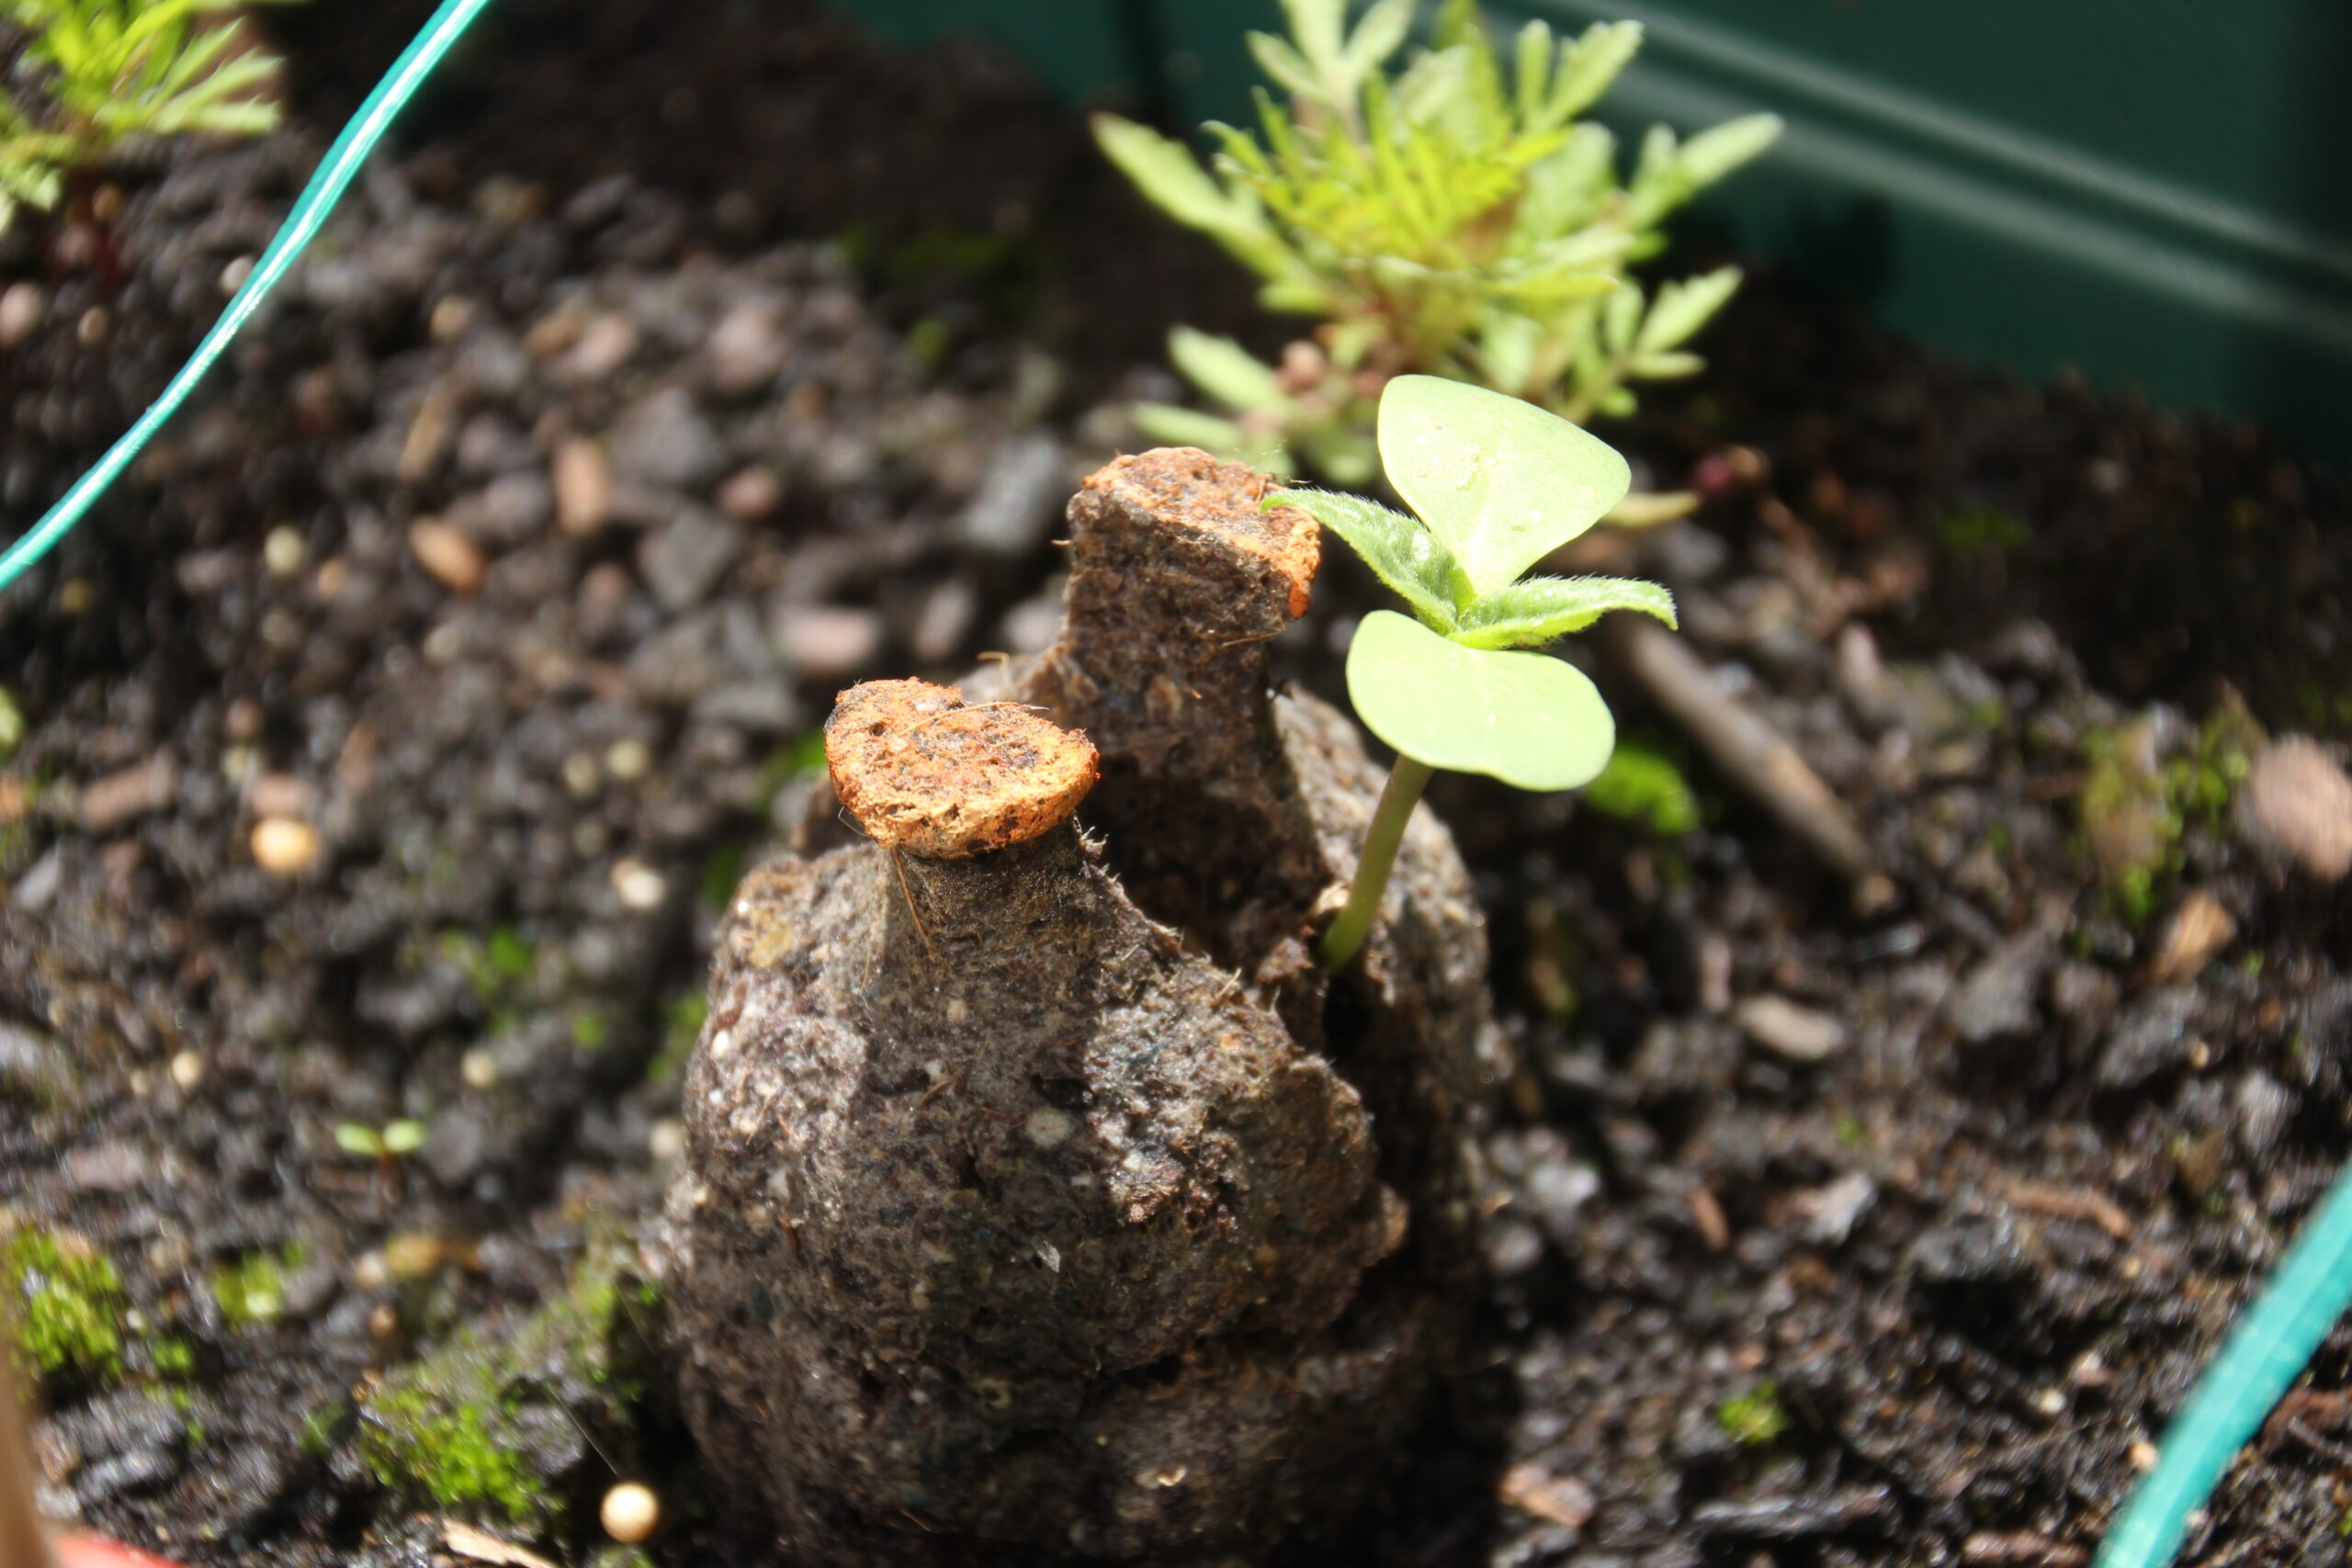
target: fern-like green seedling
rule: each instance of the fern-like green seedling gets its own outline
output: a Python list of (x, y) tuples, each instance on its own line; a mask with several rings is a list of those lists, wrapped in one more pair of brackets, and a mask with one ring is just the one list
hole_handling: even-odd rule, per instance
[(0, 88), (0, 229), (6, 226), (20, 205), (49, 210), (61, 201), (68, 174), (97, 164), (128, 138), (197, 133), (254, 136), (276, 127), (278, 109), (262, 93), (277, 68), (276, 58), (248, 45), (241, 18), (208, 23), (203, 18), (243, 11), (254, 0), (0, 0), (0, 16), (31, 36), (24, 54), (41, 104)]
[(1439, 769), (1486, 773), (1526, 790), (1578, 788), (1601, 773), (1614, 748), (1614, 721), (1594, 684), (1576, 667), (1538, 650), (1615, 610), (1635, 610), (1676, 625), (1672, 595), (1654, 583), (1627, 579), (1523, 577), (1522, 573), (1589, 528), (1628, 492), (1629, 466), (1612, 448), (1567, 421), (1513, 397), (1430, 376), (1407, 375), (1388, 381), (1377, 409), (1377, 446), (1389, 483), (1417, 515), (1406, 515), (1359, 496), (1302, 489), (1279, 491), (1268, 503), (1298, 506), (1347, 542), (1412, 612), (1374, 611), (1358, 627), (1346, 661), (1348, 690), (1361, 722), (1398, 754), (1368, 833), (1346, 902), (1321, 940), (1320, 957), (1333, 974), (1351, 962), (1371, 930), (1409, 814), (1431, 773)]
[(1769, 114), (1739, 118), (1687, 139), (1653, 128), (1624, 177), (1609, 131), (1580, 119), (1637, 51), (1638, 24), (1597, 24), (1569, 39), (1532, 20), (1516, 34), (1506, 61), (1472, 0), (1446, 0), (1429, 48), (1392, 73), (1416, 9), (1413, 0), (1377, 0), (1348, 28), (1347, 0), (1283, 0), (1291, 36), (1250, 35), (1258, 64), (1288, 96), (1287, 112), (1261, 91), (1258, 132), (1212, 124), (1218, 152), (1206, 170), (1182, 144), (1114, 116), (1095, 120), (1100, 145), (1149, 198), (1176, 220), (1212, 236), (1261, 277), (1268, 308), (1323, 318), (1313, 341), (1294, 344), (1279, 367), (1263, 366), (1233, 343), (1179, 328), (1170, 345), (1175, 365), (1223, 413), (1146, 404), (1136, 412), (1144, 433), (1289, 472), (1301, 463), (1342, 487), (1366, 483), (1377, 469), (1372, 427), (1381, 385), (1391, 375), (1425, 372), (1475, 383), (1535, 402), (1575, 422), (1632, 412), (1634, 383), (1690, 376), (1703, 365), (1686, 346), (1738, 287), (1739, 272), (1727, 268), (1646, 291), (1628, 269), (1664, 248), (1661, 221), (1695, 194), (1766, 150), (1781, 128)]

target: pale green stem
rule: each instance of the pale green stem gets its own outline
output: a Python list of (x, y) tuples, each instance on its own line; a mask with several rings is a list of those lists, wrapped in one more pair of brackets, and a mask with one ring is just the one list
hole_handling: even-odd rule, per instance
[(1385, 785), (1368, 829), (1347, 901), (1318, 943), (1317, 953), (1327, 972), (1336, 975), (1345, 970), (1358, 954), (1375, 919), (1408, 821), (1433, 770), (1400, 753)]

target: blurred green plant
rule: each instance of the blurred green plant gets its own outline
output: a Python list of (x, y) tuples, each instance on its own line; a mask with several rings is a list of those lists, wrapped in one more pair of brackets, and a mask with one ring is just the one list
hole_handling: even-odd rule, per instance
[(1769, 114), (1738, 118), (1683, 141), (1664, 126), (1647, 132), (1628, 178), (1620, 175), (1612, 134), (1577, 118), (1600, 97), (1640, 47), (1637, 23), (1600, 23), (1567, 39), (1536, 20), (1519, 30), (1507, 66), (1474, 0), (1445, 0), (1430, 46), (1392, 75), (1385, 66), (1407, 42), (1415, 0), (1376, 0), (1349, 29), (1346, 0), (1283, 0), (1291, 36), (1249, 35), (1257, 63), (1290, 97), (1287, 114), (1259, 89), (1260, 133), (1212, 123), (1217, 151), (1207, 171), (1182, 143), (1113, 115), (1094, 120), (1098, 142), (1148, 198), (1176, 220), (1208, 234), (1261, 276), (1267, 308), (1324, 318), (1270, 367), (1232, 341), (1179, 327), (1170, 340), (1176, 367), (1227, 414), (1145, 403), (1135, 419), (1152, 439), (1193, 445), (1288, 475), (1301, 463), (1340, 486), (1363, 485), (1378, 471), (1372, 429), (1382, 385), (1399, 373), (1438, 374), (1525, 399), (1578, 423), (1632, 412), (1636, 383), (1690, 377), (1703, 366), (1686, 345), (1736, 291), (1741, 274), (1730, 267), (1647, 289), (1628, 270), (1664, 248), (1661, 220), (1693, 196), (1764, 152), (1781, 128)]
[(279, 109), (263, 93), (279, 65), (274, 55), (250, 45), (240, 13), (254, 0), (0, 0), (0, 16), (30, 35), (18, 76), (29, 67), (30, 94), (0, 87), (0, 230), (6, 227), (20, 206), (51, 210), (62, 199), (68, 175), (100, 163), (128, 138), (189, 134), (258, 135), (277, 126)]

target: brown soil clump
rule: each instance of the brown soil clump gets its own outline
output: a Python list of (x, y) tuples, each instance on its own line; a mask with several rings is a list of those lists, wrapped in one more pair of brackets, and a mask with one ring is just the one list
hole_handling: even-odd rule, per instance
[[(1465, 877), (1442, 829), (1417, 821), (1391, 908), (1364, 965), (1333, 996), (1305, 957), (1317, 897), (1340, 876), (1380, 782), (1344, 719), (1267, 692), (1264, 643), (1302, 609), (1318, 540), (1299, 513), (1258, 510), (1259, 477), (1184, 450), (1124, 459), (1093, 478), (1070, 508), (1076, 561), (1063, 639), (1014, 684), (1090, 733), (1072, 737), (1011, 701), (965, 705), (958, 692), (908, 681), (846, 692), (827, 733), (836, 790), (875, 840), (762, 866), (740, 888), (718, 948), (710, 1019), (685, 1082), (687, 1154), (669, 1199), (665, 1269), (689, 1417), (707, 1456), (812, 1561), (887, 1563), (1061, 1560), (1240, 1561), (1339, 1525), (1379, 1478), (1455, 1352), (1471, 1293), (1485, 951)], [(1093, 775), (1097, 744), (1104, 780), (1084, 808), (1098, 842), (1065, 820)]]

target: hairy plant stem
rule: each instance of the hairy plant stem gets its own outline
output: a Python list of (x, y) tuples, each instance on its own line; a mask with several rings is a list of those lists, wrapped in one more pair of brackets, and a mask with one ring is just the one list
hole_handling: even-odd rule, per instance
[(1317, 944), (1317, 954), (1327, 972), (1336, 975), (1344, 971), (1357, 955), (1372, 929), (1409, 817), (1434, 770), (1399, 753), (1378, 800), (1346, 902)]

